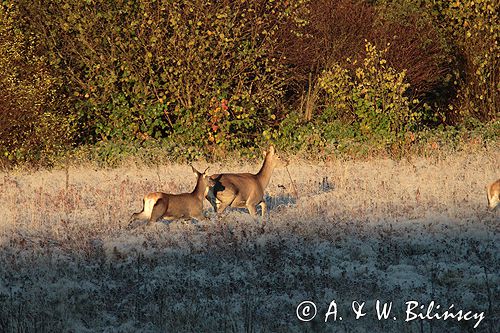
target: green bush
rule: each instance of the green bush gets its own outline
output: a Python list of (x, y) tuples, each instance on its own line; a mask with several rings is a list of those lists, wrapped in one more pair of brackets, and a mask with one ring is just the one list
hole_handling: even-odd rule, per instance
[[(139, 140), (171, 136), (197, 146), (221, 145), (225, 148), (252, 145), (256, 134), (277, 122), (275, 113), (282, 109), (283, 88), (287, 82), (287, 69), (272, 52), (277, 33), (284, 25), (299, 19), (302, 0), (287, 1), (208, 1), (204, 0), (144, 1), (127, 1), (121, 2), (64, 0), (39, 3), (21, 0), (19, 5), (31, 19), (31, 30), (43, 32), (41, 37), (53, 62), (68, 79), (72, 95), (76, 97), (81, 129), (89, 142), (108, 140)], [(214, 101), (225, 101), (224, 117), (214, 116)]]
[[(449, 55), (448, 61), (454, 70), (442, 76), (455, 87), (447, 93), (454, 92), (448, 100), (449, 108), (441, 112), (446, 116), (443, 122), (456, 124), (475, 118), (485, 121), (492, 120), (498, 117), (498, 111), (500, 107), (500, 45), (498, 41), (500, 34), (500, 3), (496, 0), (481, 0), (477, 1), (467, 0), (377, 0), (385, 16), (397, 16), (400, 12), (417, 11), (419, 16), (431, 21), (434, 33), (431, 37), (445, 47)], [(444, 93), (438, 90), (434, 94)]]
[(411, 101), (407, 95), (407, 91), (410, 86), (406, 81), (406, 71), (399, 72), (388, 65), (384, 57), (387, 50), (378, 50), (372, 43), (366, 42), (366, 56), (362, 63), (351, 73), (337, 64), (330, 69), (324, 71), (318, 81), (319, 85), (327, 94), (328, 107), (335, 110), (337, 114), (345, 116), (353, 115), (358, 123), (361, 134), (366, 137), (385, 141), (389, 143), (399, 140), (403, 137), (404, 133), (410, 130), (415, 130), (419, 123), (420, 116), (414, 105), (418, 104), (418, 100)]
[(293, 112), (281, 122), (279, 130), (275, 136), (282, 146), (294, 151), (304, 150), (311, 151), (318, 150), (322, 151), (335, 149), (339, 152), (357, 152), (367, 148), (366, 144), (371, 145), (377, 149), (395, 148), (401, 149), (412, 135), (421, 125), (422, 114), (426, 111), (416, 98), (412, 100), (407, 96), (410, 85), (406, 81), (405, 71), (400, 72), (388, 65), (384, 57), (388, 49), (378, 50), (371, 42), (365, 42), (366, 56), (361, 63), (354, 61), (349, 65), (355, 69), (345, 68), (338, 63), (323, 71), (317, 82), (324, 105), (318, 114), (310, 121), (305, 120), (299, 112)]
[(58, 98), (61, 80), (51, 72), (45, 56), (39, 52), (40, 47), (39, 40), (33, 35), (16, 28), (16, 23), (24, 19), (13, 5), (5, 2), (0, 5), (0, 151), (2, 164), (8, 165), (14, 163), (35, 161), (45, 163), (50, 162), (51, 157), (64, 151), (71, 140), (74, 130), (72, 118), (64, 109), (64, 104)]
[[(6, 164), (27, 161), (47, 163), (70, 147), (113, 165), (123, 157), (138, 155), (148, 159), (148, 153), (162, 150), (171, 158), (223, 157), (232, 152), (251, 156), (257, 146), (273, 141), (293, 151), (370, 151), (370, 146), (383, 150), (413, 144), (422, 137), (414, 131), (441, 132), (440, 125), (477, 130), (498, 117), (500, 84), (498, 2), (494, 1), (394, 0), (361, 1), (343, 0), (242, 1), (170, 0), (137, 1), (71, 0), (47, 1), (9, 0), (0, 5), (0, 157)], [(454, 139), (453, 130), (442, 130)]]
[[(362, 62), (366, 55), (364, 40), (370, 40), (378, 49), (385, 49), (391, 43), (385, 55), (388, 65), (400, 72), (406, 69), (406, 79), (410, 86), (411, 94), (420, 100), (432, 105), (446, 105), (454, 95), (454, 89), (452, 77), (452, 70), (455, 65), (450, 46), (444, 35), (435, 24), (433, 16), (426, 12), (419, 1), (404, 0), (353, 1), (351, 0), (319, 0), (310, 2), (307, 6), (308, 12), (305, 16), (307, 20), (297, 33), (285, 29), (282, 33), (285, 41), (282, 45), (283, 52), (287, 57), (287, 61), (293, 72), (290, 100), (295, 103), (294, 107), (300, 109), (306, 119), (311, 119), (319, 113), (324, 102), (317, 86), (317, 81), (323, 71), (337, 64), (346, 69), (354, 70), (358, 63)], [(436, 120), (428, 119), (429, 124)]]
[(460, 1), (438, 1), (437, 5), (442, 19), (445, 23), (444, 27), (457, 46), (458, 51), (464, 59), (464, 67), (456, 73), (458, 78), (461, 82), (458, 89), (458, 103), (454, 103), (462, 117), (473, 117), (483, 120), (491, 120), (498, 117), (500, 108), (500, 46), (499, 42), (500, 36), (500, 3), (495, 0), (482, 0), (478, 1), (462, 0)]

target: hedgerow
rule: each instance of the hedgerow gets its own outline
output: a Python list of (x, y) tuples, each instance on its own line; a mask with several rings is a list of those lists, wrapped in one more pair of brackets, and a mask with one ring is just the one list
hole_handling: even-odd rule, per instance
[(45, 1), (2, 1), (0, 28), (0, 110), (2, 117), (0, 147), (3, 164), (29, 162), (50, 164), (54, 157), (76, 149), (92, 147), (107, 160), (116, 160), (120, 155), (135, 154), (147, 147), (165, 147), (173, 156), (184, 158), (224, 156), (229, 150), (253, 154), (254, 148), (272, 141), (291, 149), (322, 149), (333, 142), (370, 143), (376, 147), (402, 146), (419, 137), (415, 132), (449, 126), (472, 128), (497, 119), (499, 106), (498, 4), (494, 0), (475, 1), (381, 0), (377, 1), (327, 0), (256, 1), (160, 0), (153, 1), (55, 0)]

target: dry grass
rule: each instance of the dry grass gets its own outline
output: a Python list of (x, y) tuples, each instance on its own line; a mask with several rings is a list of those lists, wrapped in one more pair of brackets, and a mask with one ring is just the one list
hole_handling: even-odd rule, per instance
[[(498, 332), (499, 312), (499, 211), (487, 212), (484, 185), (499, 177), (500, 152), (494, 150), (475, 153), (408, 161), (377, 160), (365, 161), (338, 161), (316, 165), (296, 160), (289, 168), (299, 190), (299, 198), (295, 200), (288, 195), (289, 180), (285, 170), (276, 170), (268, 189), (270, 214), (265, 227), (243, 212), (234, 210), (217, 220), (209, 211), (207, 221), (159, 223), (149, 228), (125, 229), (126, 222), (132, 212), (140, 210), (142, 196), (149, 191), (184, 192), (194, 188), (195, 178), (186, 165), (172, 165), (149, 168), (133, 167), (107, 170), (82, 167), (66, 170), (0, 174), (0, 201), (3, 217), (0, 221), (0, 332), (82, 332), (105, 331), (114, 332), (157, 331), (178, 332), (247, 331), (302, 332), (306, 331), (385, 332), (459, 332), (471, 329), (471, 322), (441, 321), (404, 323), (402, 303), (407, 300), (437, 301), (446, 308), (453, 302), (457, 308), (485, 311), (486, 318), (475, 332)], [(392, 322), (376, 321), (373, 315), (357, 321), (348, 312), (351, 300), (365, 300), (369, 303), (377, 299), (394, 301), (400, 320)], [(300, 323), (295, 316), (295, 305), (306, 299), (315, 300), (321, 314), (311, 323)], [(324, 314), (331, 299), (336, 299), (344, 313), (345, 321), (324, 323)], [(239, 171), (256, 171), (259, 165), (233, 165), (211, 165), (210, 172)]]

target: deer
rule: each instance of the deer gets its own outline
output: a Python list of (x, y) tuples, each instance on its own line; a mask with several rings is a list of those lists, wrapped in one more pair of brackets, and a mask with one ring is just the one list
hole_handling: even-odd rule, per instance
[(266, 215), (267, 206), (263, 199), (265, 190), (269, 183), (273, 170), (277, 167), (286, 167), (288, 162), (281, 158), (275, 150), (274, 146), (270, 146), (264, 153), (264, 161), (258, 173), (254, 174), (248, 173), (231, 173), (213, 174), (208, 178), (210, 183), (208, 193), (206, 197), (213, 207), (217, 214), (223, 213), (228, 206), (236, 208), (247, 208), (249, 212), (252, 216), (257, 216), (256, 206), (259, 205), (262, 210), (262, 217)]
[(499, 179), (494, 182), (486, 186), (488, 205), (489, 209), (492, 210), (500, 203), (500, 179)]
[(171, 194), (160, 192), (153, 192), (146, 195), (143, 199), (143, 208), (141, 212), (132, 214), (128, 226), (137, 220), (147, 220), (147, 226), (161, 219), (172, 220), (184, 218), (194, 218), (198, 220), (204, 219), (202, 211), (204, 198), (207, 193), (209, 181), (206, 173), (208, 169), (201, 173), (191, 166), (193, 172), (197, 177), (197, 183), (192, 193)]

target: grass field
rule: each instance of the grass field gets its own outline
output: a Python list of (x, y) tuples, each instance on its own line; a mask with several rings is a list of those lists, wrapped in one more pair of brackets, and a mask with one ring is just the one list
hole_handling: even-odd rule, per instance
[[(294, 160), (288, 168), (298, 188), (298, 199), (289, 195), (290, 182), (285, 169), (275, 169), (266, 198), (271, 211), (265, 222), (251, 218), (246, 212), (233, 210), (217, 219), (206, 201), (207, 221), (161, 222), (146, 228), (126, 229), (126, 223), (132, 213), (141, 209), (142, 196), (149, 191), (159, 190), (175, 193), (189, 191), (194, 187), (195, 177), (187, 165), (164, 165), (157, 167), (123, 167), (116, 169), (94, 169), (90, 167), (72, 167), (66, 170), (0, 173), (0, 203), (2, 215), (0, 222), (0, 332), (475, 332), (500, 332), (500, 210), (487, 211), (484, 185), (500, 177), (500, 151), (490, 150), (472, 153), (398, 161), (381, 159), (316, 163)], [(474, 329), (475, 320), (417, 320), (405, 322), (405, 302), (411, 299), (426, 304), (433, 300), (442, 307), (483, 312), (485, 319)], [(315, 301), (319, 313), (311, 322), (300, 322), (296, 315), (296, 306), (304, 300)], [(209, 172), (240, 171), (258, 171), (259, 164), (211, 164)], [(393, 313), (389, 320), (377, 320), (373, 306), (376, 299), (393, 303)], [(356, 320), (350, 304), (353, 300), (366, 301), (366, 316)], [(325, 321), (325, 314), (332, 299), (336, 301), (341, 319)], [(200, 162), (193, 164), (202, 170), (208, 164)]]

